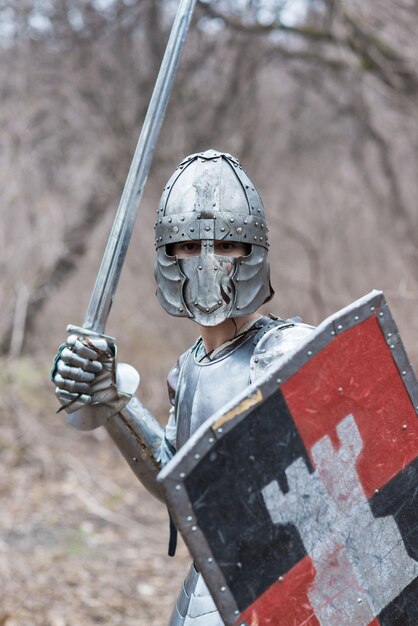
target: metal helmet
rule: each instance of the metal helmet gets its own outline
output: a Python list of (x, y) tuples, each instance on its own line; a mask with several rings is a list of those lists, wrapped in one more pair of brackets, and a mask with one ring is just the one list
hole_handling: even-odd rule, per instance
[[(155, 273), (158, 300), (168, 313), (175, 316), (191, 318), (203, 326), (215, 326), (230, 317), (245, 316), (255, 311), (274, 294), (270, 284), (269, 274), (267, 229), (261, 197), (247, 176), (238, 160), (229, 154), (209, 150), (186, 157), (177, 168), (164, 189), (159, 205), (155, 227), (155, 243), (157, 254)], [(248, 244), (248, 254), (238, 257), (215, 255), (214, 242), (219, 240)], [(173, 243), (201, 240), (200, 256), (184, 259), (177, 258), (173, 253)]]

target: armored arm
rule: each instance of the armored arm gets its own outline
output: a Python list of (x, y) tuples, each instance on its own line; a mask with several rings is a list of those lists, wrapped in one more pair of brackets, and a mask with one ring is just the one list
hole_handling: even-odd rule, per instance
[(67, 421), (77, 429), (90, 430), (103, 425), (137, 477), (151, 493), (160, 499), (164, 499), (160, 488), (156, 481), (158, 472), (174, 453), (174, 448), (170, 442), (173, 438), (173, 419), (172, 415), (165, 431), (154, 416), (147, 410), (134, 394), (139, 384), (139, 375), (134, 368), (125, 364), (116, 365), (116, 349), (102, 339), (70, 337), (60, 349), (55, 359), (52, 374), (53, 381), (56, 385), (56, 394), (67, 413)]
[(254, 382), (258, 377), (275, 369), (279, 360), (296, 349), (300, 343), (308, 337), (314, 329), (314, 327), (298, 321), (288, 320), (290, 321), (281, 327), (273, 328), (267, 332), (257, 344), (251, 359), (250, 366), (250, 383)]

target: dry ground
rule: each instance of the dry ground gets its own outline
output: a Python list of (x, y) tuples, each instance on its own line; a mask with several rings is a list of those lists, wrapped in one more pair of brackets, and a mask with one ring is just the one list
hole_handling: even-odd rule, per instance
[(55, 415), (56, 405), (46, 376), (47, 366), (28, 360), (2, 362), (0, 370), (0, 626), (87, 626), (98, 624), (132, 626), (165, 626), (182, 580), (187, 570), (189, 558), (182, 544), (175, 559), (167, 557), (168, 523), (165, 509), (142, 488), (104, 432), (92, 434), (80, 433), (65, 425), (63, 415)]

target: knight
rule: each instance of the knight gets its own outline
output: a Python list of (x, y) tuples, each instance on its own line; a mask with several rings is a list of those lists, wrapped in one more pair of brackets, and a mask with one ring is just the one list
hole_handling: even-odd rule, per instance
[[(152, 494), (163, 501), (163, 496), (156, 478), (158, 473), (202, 423), (262, 374), (266, 373), (282, 355), (293, 349), (313, 331), (298, 318), (285, 320), (271, 314), (263, 316), (258, 309), (274, 295), (270, 281), (268, 229), (261, 197), (236, 158), (226, 153), (209, 150), (189, 156), (182, 161), (164, 188), (158, 209), (155, 230), (157, 299), (168, 314), (193, 320), (199, 327), (199, 338), (178, 360), (169, 373), (168, 383), (171, 406), (167, 424), (164, 429), (135, 395), (139, 384), (139, 374), (132, 366), (118, 363), (116, 346), (109, 340), (92, 336), (70, 335), (55, 356), (52, 374), (56, 395), (67, 413), (68, 422), (77, 429), (86, 430), (104, 426), (138, 478)], [(169, 626), (222, 626), (223, 622), (202, 577), (192, 564), (176, 603)]]

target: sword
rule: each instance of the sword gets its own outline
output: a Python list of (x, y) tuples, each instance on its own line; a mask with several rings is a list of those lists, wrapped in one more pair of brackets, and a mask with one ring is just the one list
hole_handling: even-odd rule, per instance
[(157, 140), (164, 117), (172, 87), (189, 27), (196, 0), (180, 0), (170, 35), (133, 158), (95, 283), (82, 327), (71, 325), (67, 326), (67, 332), (82, 335), (103, 337), (115, 341), (103, 334), (116, 290), (125, 258), (151, 164)]

